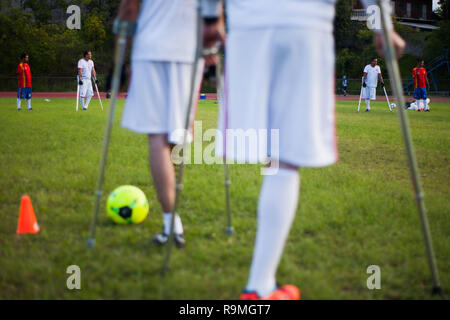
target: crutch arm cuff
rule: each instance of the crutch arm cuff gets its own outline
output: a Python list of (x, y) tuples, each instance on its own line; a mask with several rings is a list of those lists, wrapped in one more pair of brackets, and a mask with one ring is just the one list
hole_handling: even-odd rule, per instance
[(222, 9), (221, 0), (201, 0), (202, 17), (207, 18), (217, 18), (221, 15), (222, 11)]
[(123, 26), (125, 26), (126, 30), (126, 35), (129, 36), (133, 36), (136, 32), (137, 27), (137, 23), (119, 19), (118, 18), (114, 20), (113, 27), (113, 33), (115, 34), (119, 34), (120, 31)]

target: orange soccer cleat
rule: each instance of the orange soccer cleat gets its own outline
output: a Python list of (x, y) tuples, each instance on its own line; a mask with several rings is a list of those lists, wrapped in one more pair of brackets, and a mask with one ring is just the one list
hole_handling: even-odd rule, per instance
[(267, 296), (262, 298), (258, 296), (259, 295), (255, 292), (245, 292), (241, 294), (240, 299), (241, 300), (300, 300), (300, 292), (298, 288), (293, 285), (285, 285), (280, 287)]

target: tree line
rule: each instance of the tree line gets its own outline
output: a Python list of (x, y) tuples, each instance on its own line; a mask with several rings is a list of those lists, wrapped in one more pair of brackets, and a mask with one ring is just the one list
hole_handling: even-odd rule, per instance
[[(82, 57), (83, 50), (92, 50), (98, 74), (106, 74), (110, 68), (113, 52), (114, 37), (111, 31), (113, 20), (116, 15), (118, 7), (120, 1), (108, 0), (81, 0), (77, 2), (82, 9), (82, 21), (80, 30), (69, 30), (63, 20), (58, 23), (51, 23), (53, 9), (64, 8), (63, 13), (70, 3), (64, 0), (52, 0), (48, 1), (32, 0), (21, 0), (21, 6), (12, 8), (7, 4), (11, 1), (0, 0), (0, 57), (0, 76), (14, 76), (21, 53), (25, 52), (30, 55), (30, 63), (34, 75), (72, 76), (76, 74), (76, 61)], [(338, 0), (336, 10), (335, 28), (336, 50), (336, 74), (339, 79), (344, 74), (351, 78), (360, 78), (363, 67), (369, 62), (371, 57), (377, 55), (372, 40), (372, 31), (368, 30), (365, 24), (351, 21), (351, 0)], [(396, 30), (411, 43), (422, 49), (425, 61), (433, 59), (444, 49), (448, 49), (450, 42), (450, 22), (448, 18), (448, 4), (446, 0), (441, 0), (441, 8), (438, 12), (442, 20), (438, 22), (440, 29), (429, 32), (419, 32), (412, 28), (395, 24)], [(400, 60), (401, 73), (408, 76), (411, 68), (415, 63), (417, 57), (410, 53), (406, 53)], [(384, 63), (381, 58), (380, 63), (383, 71)]]

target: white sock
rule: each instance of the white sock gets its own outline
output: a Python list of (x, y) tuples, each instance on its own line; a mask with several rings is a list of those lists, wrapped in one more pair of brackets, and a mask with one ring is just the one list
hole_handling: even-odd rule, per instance
[(369, 110), (370, 110), (370, 100), (368, 99), (364, 100), (366, 101), (366, 109)]
[(428, 110), (429, 109), (428, 106), (427, 100), (426, 99), (422, 101), (424, 101), (424, 110)]
[[(170, 234), (170, 229), (172, 217), (172, 213), (163, 213), (163, 217), (164, 233), (168, 235)], [(183, 228), (182, 224), (181, 219), (178, 214), (176, 214), (175, 219), (174, 229), (174, 233), (179, 234), (183, 234), (184, 231)]]
[(27, 108), (30, 109), (31, 109), (31, 99), (27, 99)]
[(80, 103), (82, 108), (84, 108), (84, 98), (82, 97), (80, 97)]
[(89, 104), (91, 100), (92, 96), (88, 96), (86, 99), (86, 105), (85, 103), (86, 110), (89, 106)]
[(424, 110), (425, 108), (425, 100), (421, 100), (421, 109)]
[(17, 101), (17, 109), (21, 109), (21, 99), (18, 98)]
[(263, 183), (260, 192), (258, 207), (258, 224), (254, 252), (248, 282), (246, 288), (247, 291), (256, 291), (260, 297), (264, 297), (273, 292), (276, 287), (276, 271), (284, 248), (285, 242), (293, 221), (297, 207), (300, 182), (300, 177), (298, 171), (289, 169), (280, 168), (277, 174), (264, 177)]

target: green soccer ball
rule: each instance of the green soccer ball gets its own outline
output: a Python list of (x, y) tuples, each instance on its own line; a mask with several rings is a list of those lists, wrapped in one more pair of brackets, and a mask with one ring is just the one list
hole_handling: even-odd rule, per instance
[(107, 200), (107, 211), (108, 215), (115, 223), (122, 224), (138, 224), (144, 221), (148, 214), (149, 208), (149, 204), (144, 192), (135, 186), (125, 185), (117, 188), (110, 194)]

